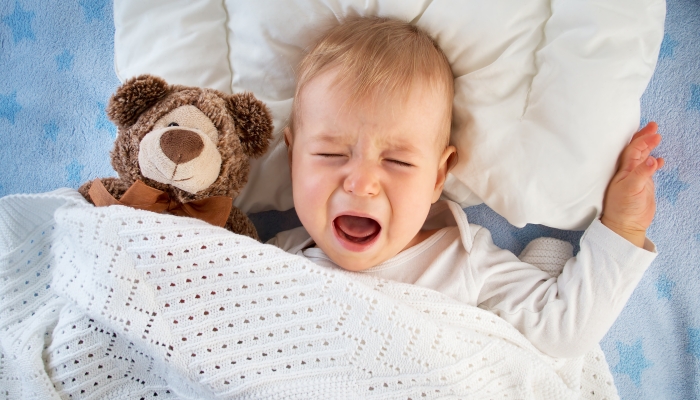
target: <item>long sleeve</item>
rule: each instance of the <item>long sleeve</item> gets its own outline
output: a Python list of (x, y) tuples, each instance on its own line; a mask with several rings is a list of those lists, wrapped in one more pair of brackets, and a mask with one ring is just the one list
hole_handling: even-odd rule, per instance
[(482, 308), (492, 311), (515, 326), (542, 352), (557, 357), (575, 357), (583, 354), (600, 341), (618, 316), (645, 271), (656, 256), (654, 244), (647, 240), (644, 249), (638, 248), (613, 232), (596, 219), (581, 238), (580, 251), (577, 256), (567, 261), (561, 274), (556, 278), (532, 265), (521, 262), (515, 255), (494, 245), (489, 231), (482, 228), (474, 232), (474, 240), (469, 265), (464, 271), (479, 292), (477, 303)]

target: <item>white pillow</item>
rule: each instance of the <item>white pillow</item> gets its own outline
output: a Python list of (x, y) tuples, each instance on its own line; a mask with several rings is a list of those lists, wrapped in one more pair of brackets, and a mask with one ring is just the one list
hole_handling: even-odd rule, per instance
[(437, 39), (452, 64), (455, 80), (453, 143), (458, 147), (459, 161), (447, 180), (445, 195), (465, 207), (483, 202), (517, 226), (536, 223), (563, 229), (584, 229), (601, 210), (604, 192), (620, 151), (639, 127), (639, 100), (654, 70), (662, 38), (665, 13), (665, 0), (538, 0), (524, 1), (502, 0), (255, 0), (215, 0), (192, 2), (185, 0), (115, 0), (115, 67), (120, 80), (144, 73), (159, 75), (170, 82), (214, 88), (225, 92), (251, 91), (272, 109), (275, 125), (275, 142), (270, 151), (252, 165), (249, 183), (234, 203), (246, 212), (293, 208), (285, 145), (279, 136), (289, 117), (294, 86), (294, 70), (304, 51), (330, 24), (348, 15), (377, 15), (412, 21)]

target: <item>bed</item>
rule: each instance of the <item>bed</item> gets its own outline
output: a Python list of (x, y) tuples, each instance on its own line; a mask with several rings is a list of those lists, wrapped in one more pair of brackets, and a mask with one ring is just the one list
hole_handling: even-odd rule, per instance
[[(651, 120), (658, 122), (664, 141), (656, 153), (666, 159), (666, 165), (656, 178), (658, 206), (656, 218), (647, 234), (659, 247), (659, 256), (647, 272), (618, 319), (601, 343), (620, 397), (625, 399), (692, 398), (700, 397), (700, 320), (698, 291), (700, 287), (700, 220), (698, 216), (700, 181), (697, 137), (700, 127), (700, 44), (696, 37), (700, 29), (700, 4), (691, 0), (669, 0), (666, 4), (665, 31), (656, 62), (656, 69), (642, 96), (640, 126)], [(108, 1), (73, 1), (45, 3), (17, 0), (0, 5), (0, 103), (0, 135), (2, 142), (0, 161), (0, 196), (22, 193), (41, 193), (64, 187), (75, 188), (91, 178), (114, 175), (107, 157), (117, 132), (103, 111), (107, 101), (120, 82), (114, 71), (114, 39), (113, 4)], [(575, 246), (582, 232), (531, 224), (518, 228), (483, 203), (465, 208), (469, 221), (490, 228), (496, 244), (519, 254), (529, 242), (538, 237), (550, 236), (571, 242)], [(264, 241), (278, 232), (299, 225), (293, 210), (256, 212), (250, 215)], [(11, 378), (6, 369), (0, 369), (0, 382)], [(3, 358), (1, 366), (12, 361)]]

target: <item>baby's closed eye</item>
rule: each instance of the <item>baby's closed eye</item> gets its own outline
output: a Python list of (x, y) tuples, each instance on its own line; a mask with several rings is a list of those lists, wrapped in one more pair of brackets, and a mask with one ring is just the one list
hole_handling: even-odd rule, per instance
[[(335, 159), (349, 157), (346, 153), (325, 152), (320, 152), (316, 153), (311, 153), (316, 156), (328, 159)], [(412, 167), (416, 166), (414, 164), (401, 160), (394, 158), (383, 158), (382, 160), (396, 166), (404, 168)]]
[(402, 167), (413, 167), (414, 165), (410, 163), (403, 161), (395, 159), (385, 159), (385, 161), (387, 161), (393, 164), (395, 164)]
[(344, 154), (336, 153), (317, 153), (313, 155), (315, 155), (325, 157), (342, 157), (346, 156)]

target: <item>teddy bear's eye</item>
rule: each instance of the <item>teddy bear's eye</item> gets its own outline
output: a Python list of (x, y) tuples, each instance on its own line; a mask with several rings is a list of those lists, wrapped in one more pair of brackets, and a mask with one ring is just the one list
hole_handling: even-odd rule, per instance
[(179, 124), (175, 122), (170, 122), (172, 123), (168, 124), (168, 127), (179, 126)]

